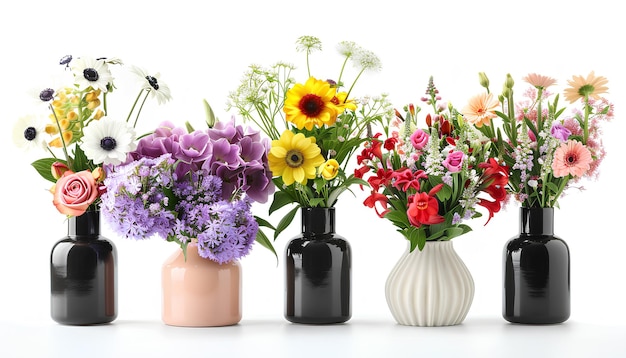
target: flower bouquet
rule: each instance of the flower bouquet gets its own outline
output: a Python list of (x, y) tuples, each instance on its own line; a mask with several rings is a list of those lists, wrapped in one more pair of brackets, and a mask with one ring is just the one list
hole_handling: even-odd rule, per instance
[(560, 95), (551, 91), (556, 82), (554, 78), (532, 73), (522, 79), (530, 85), (523, 93), (523, 100), (514, 101), (514, 80), (508, 74), (501, 94), (497, 98), (489, 91), (489, 80), (484, 73), (479, 73), (480, 83), (487, 91), (472, 98), (465, 112), (468, 119), (477, 125), (482, 132), (494, 139), (493, 150), (510, 168), (510, 179), (507, 189), (520, 204), (520, 234), (506, 242), (503, 261), (504, 271), (503, 317), (510, 322), (535, 324), (564, 322), (570, 316), (570, 272), (569, 249), (565, 241), (554, 235), (554, 207), (559, 207), (559, 198), (583, 178), (595, 178), (598, 174), (598, 168), (605, 155), (601, 136), (601, 123), (613, 119), (613, 105), (600, 95), (608, 91), (608, 80), (591, 72), (588, 76), (573, 76), (563, 94), (568, 103), (581, 105), (568, 110), (559, 103)]
[[(522, 79), (530, 85), (523, 93), (523, 100), (516, 102), (514, 98), (514, 79), (508, 74), (501, 96), (496, 97), (489, 89), (489, 81), (485, 73), (480, 74), (481, 83), (487, 92), (473, 97), (464, 112), (469, 121), (473, 123), (487, 136), (495, 139), (493, 151), (512, 169), (508, 189), (523, 206), (529, 208), (550, 208), (558, 206), (558, 199), (570, 187), (584, 178), (597, 178), (598, 168), (606, 154), (601, 139), (601, 123), (613, 119), (613, 104), (599, 95), (606, 93), (608, 80), (591, 72), (587, 77), (575, 76), (568, 81), (569, 87), (564, 90), (564, 97), (571, 104), (580, 103), (581, 107), (573, 108), (566, 112), (566, 107), (561, 108), (559, 102), (560, 98), (559, 94), (554, 95), (550, 88), (556, 84), (556, 80), (550, 77), (532, 73)], [(501, 119), (501, 123), (496, 123), (496, 119)]]
[[(290, 76), (295, 66), (280, 62), (268, 69), (253, 65), (245, 75), (239, 87), (230, 94), (229, 108), (236, 108), (244, 118), (255, 123), (272, 140), (268, 157), (269, 165), (277, 190), (269, 208), (270, 215), (290, 204), (297, 204), (284, 215), (275, 227), (268, 223), (268, 227), (274, 230), (274, 240), (291, 224), (299, 209), (302, 216), (302, 233), (289, 242), (286, 252), (286, 291), (285, 318), (294, 323), (340, 323), (350, 319), (350, 268), (351, 256), (349, 243), (335, 232), (335, 206), (340, 195), (353, 185), (366, 183), (347, 170), (351, 157), (364, 141), (368, 124), (392, 113), (385, 95), (375, 98), (364, 98), (357, 100), (351, 97), (355, 83), (366, 70), (379, 70), (380, 62), (375, 55), (351, 42), (343, 41), (337, 46), (343, 60), (338, 76), (325, 80), (312, 74), (309, 58), (312, 53), (322, 49), (321, 41), (316, 37), (304, 36), (297, 39), (297, 50), (305, 52), (307, 61), (307, 80), (298, 83)], [(343, 81), (349, 71), (346, 66), (350, 61), (357, 66), (355, 80), (348, 86)], [(316, 300), (304, 300), (303, 297), (316, 297)], [(326, 264), (335, 262), (331, 268)]]
[[(220, 326), (236, 324), (241, 318), (241, 267), (238, 261), (249, 253), (259, 231), (259, 225), (251, 210), (252, 202), (265, 202), (274, 190), (267, 159), (269, 141), (261, 137), (258, 131), (235, 124), (235, 120), (220, 122), (210, 115), (207, 129), (195, 130), (189, 123), (184, 127), (179, 127), (170, 122), (163, 122), (150, 134), (141, 139), (127, 162), (107, 167), (105, 183), (108, 191), (102, 195), (103, 215), (115, 232), (127, 238), (146, 239), (155, 236), (177, 244), (181, 247), (163, 263), (162, 270), (162, 319), (165, 324), (177, 326)], [(265, 246), (275, 251), (269, 241)]]
[(478, 207), (486, 209), (489, 215), (487, 222), (499, 211), (506, 196), (505, 187), (508, 181), (508, 168), (494, 160), (489, 139), (468, 122), (452, 105), (443, 102), (431, 76), (422, 101), (433, 109), (424, 118), (425, 126), (420, 124), (418, 117), (421, 108), (412, 104), (406, 105), (404, 116), (398, 110), (392, 121), (380, 122), (381, 128), (374, 132), (356, 159), (358, 165), (354, 176), (366, 179), (370, 193), (363, 204), (374, 209), (379, 217), (388, 219), (407, 240), (407, 248), (388, 276), (385, 287), (385, 293), (390, 312), (399, 324), (415, 326), (442, 326), (459, 324), (464, 320), (473, 300), (474, 284), (471, 274), (454, 249), (451, 240), (470, 231), (471, 227), (464, 222), (482, 216)]
[(52, 203), (59, 212), (67, 216), (69, 234), (54, 245), (51, 256), (51, 316), (58, 323), (82, 325), (113, 322), (117, 315), (116, 248), (112, 241), (100, 236), (100, 203), (102, 195), (106, 192), (104, 166), (123, 162), (136, 145), (135, 127), (143, 105), (149, 96), (155, 97), (159, 103), (166, 103), (170, 98), (169, 88), (159, 80), (159, 74), (150, 75), (138, 67), (130, 68), (140, 82), (140, 89), (136, 99), (127, 115), (108, 108), (107, 103), (108, 96), (115, 90), (113, 66), (123, 66), (122, 61), (115, 58), (98, 58), (65, 56), (61, 60), (60, 83), (34, 90), (34, 97), (42, 111), (20, 118), (14, 127), (13, 136), (15, 144), (26, 149), (40, 150), (48, 155), (31, 163), (37, 172), (45, 179), (51, 182)]
[(267, 160), (268, 140), (261, 138), (259, 131), (237, 125), (233, 119), (227, 122), (218, 121), (205, 130), (179, 127), (170, 122), (161, 123), (154, 132), (140, 139), (136, 149), (130, 153), (130, 160), (124, 163), (106, 167), (106, 177), (104, 181), (107, 190), (102, 196), (103, 215), (115, 232), (127, 238), (144, 239), (156, 236), (179, 245), (185, 254), (190, 243), (196, 244), (199, 255), (221, 264), (236, 260), (248, 254), (251, 245), (256, 239), (258, 224), (251, 212), (251, 203), (256, 202), (265, 203), (274, 190)]
[[(104, 178), (103, 165), (120, 163), (126, 159), (126, 155), (136, 147), (136, 136), (135, 127), (144, 103), (149, 95), (156, 98), (159, 104), (167, 102), (170, 98), (169, 86), (159, 81), (159, 74), (151, 75), (135, 65), (131, 69), (141, 83), (140, 90), (135, 101), (125, 119), (123, 114), (110, 111), (107, 106), (107, 98), (115, 89), (112, 66), (123, 66), (122, 60), (115, 58), (95, 58), (65, 56), (59, 62), (65, 69), (61, 82), (57, 87), (46, 87), (34, 93), (35, 99), (49, 110), (49, 115), (38, 113), (21, 117), (14, 127), (13, 136), (15, 144), (26, 149), (42, 149), (52, 156), (36, 160), (32, 165), (42, 177), (54, 183), (50, 191), (53, 195), (53, 203), (59, 212), (69, 216), (79, 216), (88, 210), (97, 210), (100, 196), (106, 189), (101, 185)], [(141, 107), (136, 105), (142, 100)]]
[(494, 159), (490, 138), (486, 137), (472, 125), (452, 106), (441, 101), (441, 97), (431, 76), (423, 101), (434, 110), (425, 116), (425, 127), (418, 128), (418, 114), (422, 109), (412, 104), (406, 106), (404, 116), (398, 111), (392, 121), (383, 124), (382, 131), (374, 134), (356, 159), (359, 166), (355, 171), (355, 176), (366, 179), (371, 194), (364, 200), (364, 205), (374, 208), (379, 217), (389, 219), (410, 243), (410, 251), (423, 248), (427, 241), (446, 241), (471, 231), (470, 227), (464, 222), (483, 215), (476, 209), (480, 206), (488, 210), (489, 217), (487, 222), (499, 211), (506, 196), (505, 188), (508, 181), (508, 168)]
[[(347, 172), (349, 160), (364, 140), (368, 124), (391, 114), (391, 108), (384, 94), (376, 98), (365, 97), (358, 100), (350, 98), (351, 92), (360, 76), (367, 70), (378, 70), (381, 66), (379, 59), (372, 53), (351, 42), (345, 41), (340, 43), (337, 48), (343, 59), (341, 70), (336, 79), (322, 80), (311, 75), (309, 56), (314, 52), (322, 49), (322, 43), (317, 37), (303, 36), (297, 40), (297, 49), (306, 53), (308, 78), (304, 83), (296, 83), (290, 74), (297, 67), (280, 61), (268, 69), (253, 64), (245, 74), (239, 88), (229, 94), (229, 108), (236, 108), (243, 118), (256, 124), (272, 141), (268, 159), (277, 190), (269, 210), (270, 215), (277, 210), (289, 204), (298, 204), (286, 214), (275, 229), (274, 238), (278, 236), (293, 219), (298, 209), (302, 207), (331, 207), (335, 205), (340, 194), (352, 185), (361, 183), (360, 179)], [(345, 91), (344, 72), (349, 60), (359, 69), (356, 78)]]

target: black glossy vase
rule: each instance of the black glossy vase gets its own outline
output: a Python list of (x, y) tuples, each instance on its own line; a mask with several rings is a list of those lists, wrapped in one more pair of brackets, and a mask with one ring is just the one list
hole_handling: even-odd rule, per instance
[(57, 242), (52, 249), (50, 262), (51, 282), (51, 318), (60, 324), (73, 325), (87, 325), (108, 323), (113, 321), (117, 316), (117, 252), (113, 243), (100, 235), (100, 211), (87, 211), (82, 216), (68, 218), (68, 235)]
[(521, 208), (520, 210), (520, 234), (508, 241), (504, 250), (503, 301), (503, 316), (508, 322), (530, 324), (553, 324), (565, 322), (570, 317), (570, 261), (569, 248), (563, 240), (553, 234), (554, 208)]
[(342, 237), (335, 233), (335, 208), (316, 208), (301, 208), (302, 228), (302, 233), (291, 240), (286, 249), (286, 287), (285, 318), (292, 323), (317, 324), (343, 323), (351, 319), (351, 251), (349, 243)]

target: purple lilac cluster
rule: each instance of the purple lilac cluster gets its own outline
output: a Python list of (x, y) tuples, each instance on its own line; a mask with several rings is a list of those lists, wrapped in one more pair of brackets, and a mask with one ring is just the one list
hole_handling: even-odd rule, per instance
[(105, 166), (106, 174), (104, 184), (107, 189), (101, 196), (101, 211), (106, 222), (118, 233), (128, 238), (143, 239), (156, 235), (167, 237), (175, 220), (173, 212), (167, 209), (170, 205), (171, 198), (167, 195), (175, 180), (173, 173), (174, 161), (168, 153), (156, 158), (141, 158), (123, 165), (115, 166)]
[(152, 134), (141, 139), (135, 152), (131, 153), (126, 163), (107, 167), (105, 183), (107, 192), (102, 196), (104, 218), (116, 232), (129, 238), (142, 239), (155, 235), (177, 243), (185, 250), (192, 239), (198, 240), (198, 255), (222, 264), (247, 255), (258, 231), (258, 224), (251, 212), (252, 201), (266, 202), (275, 189), (267, 160), (269, 141), (261, 139), (260, 132), (238, 126), (233, 121), (227, 122), (217, 122), (214, 128), (189, 132), (168, 122), (162, 123)]
[(260, 131), (236, 125), (233, 120), (226, 122), (217, 122), (214, 127), (206, 130), (195, 130), (189, 134), (184, 128), (176, 127), (172, 122), (164, 122), (150, 135), (141, 139), (133, 156), (137, 158), (144, 157), (157, 157), (166, 153), (171, 153), (172, 157), (179, 162), (176, 168), (176, 176), (181, 179), (191, 173), (202, 170), (206, 175), (214, 175), (222, 179), (223, 183), (222, 192), (223, 198), (227, 200), (237, 197), (244, 193), (252, 200), (256, 202), (265, 203), (274, 191), (272, 176), (267, 160), (267, 153), (270, 147), (269, 139), (261, 138)]
[(197, 239), (199, 255), (212, 260), (221, 264), (247, 255), (258, 231), (258, 225), (251, 212), (251, 203), (247, 197), (232, 201), (220, 199), (221, 181), (217, 176), (207, 176), (196, 181), (190, 186), (188, 181), (175, 184), (174, 193), (179, 200), (175, 207), (178, 215), (174, 229), (174, 234), (180, 242), (186, 243), (193, 238)]

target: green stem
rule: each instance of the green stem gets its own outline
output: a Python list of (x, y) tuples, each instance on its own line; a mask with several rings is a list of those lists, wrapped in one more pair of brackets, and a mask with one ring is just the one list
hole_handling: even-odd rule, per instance
[[(149, 91), (146, 91), (146, 93), (142, 102), (137, 112), (133, 126), (133, 128), (135, 128), (137, 124), (139, 117), (139, 116), (146, 101), (148, 97), (149, 93)], [(134, 109), (134, 106), (133, 107)]]
[[(341, 84), (341, 81), (345, 67), (350, 56), (346, 56), (342, 65), (337, 82), (338, 85)], [(347, 100), (347, 97), (346, 98)]]
[(366, 68), (362, 68), (360, 72), (359, 72), (355, 78), (355, 79), (352, 84), (348, 91), (346, 96), (346, 100), (349, 98), (350, 94), (356, 83), (360, 77), (363, 73), (365, 69)]
[(542, 107), (542, 98), (543, 88), (539, 87), (537, 89), (537, 132), (540, 133), (543, 131)]
[(71, 163), (69, 155), (67, 151), (67, 145), (64, 138), (62, 129), (59, 121), (53, 106), (50, 104), (49, 106), (52, 111), (57, 127), (62, 145), (64, 156), (65, 156), (68, 167), (72, 168), (72, 163)]
[(589, 116), (591, 113), (591, 107), (589, 104), (589, 95), (585, 95), (585, 117), (583, 120), (583, 144), (587, 146), (587, 141), (589, 138)]
[(141, 89), (138, 94), (129, 112), (127, 117), (126, 122), (129, 122), (131, 116), (134, 111), (135, 108), (137, 104), (142, 93), (143, 93), (144, 89)]

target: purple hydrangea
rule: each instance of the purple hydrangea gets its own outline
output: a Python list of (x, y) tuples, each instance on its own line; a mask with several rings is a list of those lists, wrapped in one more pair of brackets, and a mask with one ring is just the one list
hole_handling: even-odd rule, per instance
[(275, 189), (267, 158), (270, 147), (270, 140), (261, 138), (260, 131), (236, 125), (234, 119), (228, 122), (217, 122), (214, 128), (189, 132), (165, 121), (152, 133), (139, 141), (136, 151), (130, 154), (127, 163), (107, 168), (105, 183), (107, 191), (102, 197), (102, 209), (105, 219), (116, 232), (128, 238), (144, 239), (155, 235), (167, 240), (177, 242), (184, 248), (192, 240), (197, 240), (199, 255), (222, 264), (247, 255), (258, 231), (258, 225), (251, 211), (252, 202), (266, 202)]

